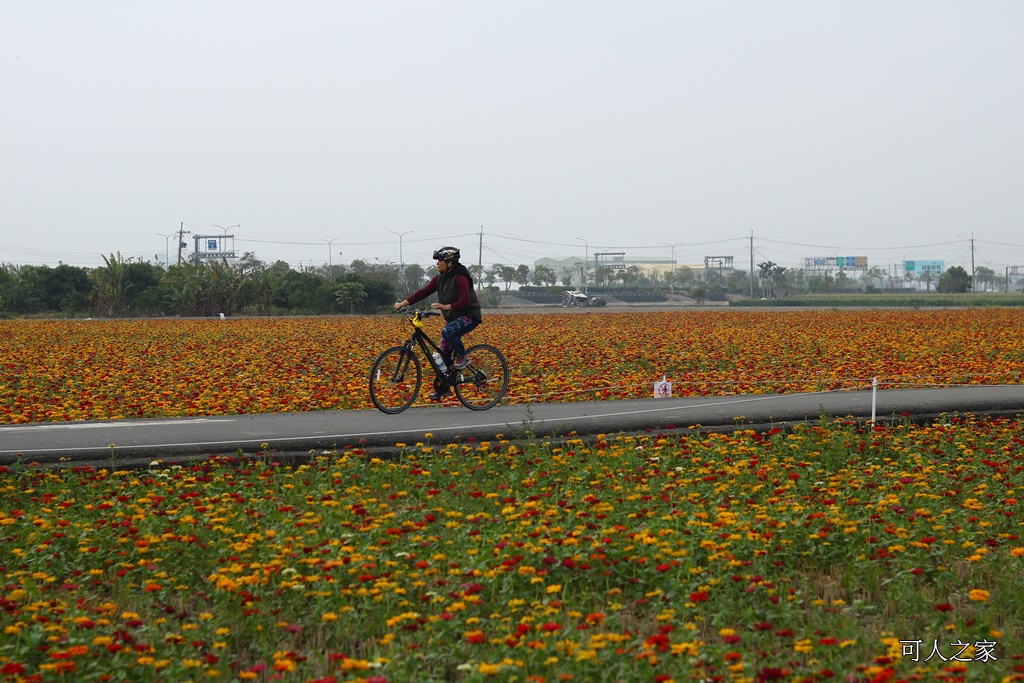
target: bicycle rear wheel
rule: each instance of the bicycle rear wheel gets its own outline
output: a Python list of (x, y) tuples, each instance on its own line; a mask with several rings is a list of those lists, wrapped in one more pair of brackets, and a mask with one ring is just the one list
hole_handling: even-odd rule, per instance
[(498, 349), (485, 343), (468, 348), (467, 353), (471, 360), (470, 365), (461, 371), (461, 380), (455, 384), (455, 391), (460, 403), (473, 410), (486, 410), (499, 403), (507, 391), (509, 380), (509, 373), (507, 361)]
[(395, 414), (406, 410), (417, 398), (422, 380), (421, 362), (410, 349), (402, 346), (396, 346), (385, 351), (377, 358), (371, 370), (369, 381), (370, 397), (375, 406), (384, 413)]

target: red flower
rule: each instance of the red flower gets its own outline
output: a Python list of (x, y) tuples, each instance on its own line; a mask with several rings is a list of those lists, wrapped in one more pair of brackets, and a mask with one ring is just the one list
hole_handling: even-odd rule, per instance
[(0, 673), (6, 676), (11, 675), (22, 675), (25, 671), (25, 667), (23, 664), (16, 662), (9, 662), (0, 667)]

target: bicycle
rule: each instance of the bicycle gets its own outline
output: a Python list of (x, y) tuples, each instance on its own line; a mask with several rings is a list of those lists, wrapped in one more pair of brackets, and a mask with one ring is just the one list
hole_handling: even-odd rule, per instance
[[(454, 369), (452, 358), (441, 350), (425, 331), (424, 318), (442, 315), (437, 311), (414, 311), (408, 319), (414, 329), (408, 340), (381, 353), (372, 366), (369, 382), (371, 400), (378, 409), (387, 414), (397, 414), (410, 407), (419, 394), (423, 376), (421, 363), (414, 350), (419, 347), (435, 375), (433, 387), (440, 398), (453, 390), (459, 401), (470, 410), (486, 410), (498, 404), (506, 393), (509, 382), (509, 372), (507, 360), (498, 349), (488, 344), (478, 344), (467, 349), (470, 365), (460, 370)], [(434, 358), (442, 358), (444, 370)]]

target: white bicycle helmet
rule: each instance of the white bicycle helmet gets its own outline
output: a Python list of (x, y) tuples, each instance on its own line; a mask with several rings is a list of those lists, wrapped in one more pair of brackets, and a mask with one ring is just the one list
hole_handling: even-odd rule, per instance
[(460, 250), (457, 248), (449, 246), (443, 246), (434, 251), (432, 256), (434, 260), (458, 261), (460, 257)]

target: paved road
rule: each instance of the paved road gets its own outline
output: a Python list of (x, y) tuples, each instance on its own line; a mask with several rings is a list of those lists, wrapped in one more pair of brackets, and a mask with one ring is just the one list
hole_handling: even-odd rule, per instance
[[(461, 407), (416, 406), (401, 415), (387, 415), (374, 411), (347, 411), (64, 423), (43, 423), (0, 427), (0, 465), (21, 462), (58, 463), (108, 463), (113, 458), (126, 465), (157, 459), (167, 460), (193, 456), (267, 450), (279, 453), (306, 453), (315, 449), (392, 447), (396, 444), (424, 441), (428, 432), (436, 443), (465, 439), (490, 440), (500, 433), (511, 439), (528, 431), (538, 436), (631, 432), (698, 425), (710, 429), (756, 428), (816, 419), (823, 415), (869, 419), (872, 414), (872, 391), (780, 395), (682, 398), (547, 404), (541, 403), (500, 406), (478, 413)], [(1024, 385), (937, 389), (881, 390), (874, 399), (876, 420), (906, 413), (922, 418), (952, 412), (1013, 416), (1024, 413)]]

